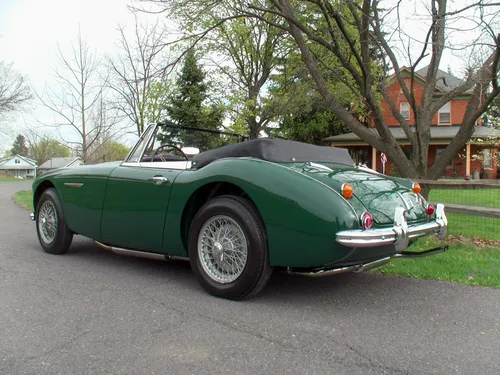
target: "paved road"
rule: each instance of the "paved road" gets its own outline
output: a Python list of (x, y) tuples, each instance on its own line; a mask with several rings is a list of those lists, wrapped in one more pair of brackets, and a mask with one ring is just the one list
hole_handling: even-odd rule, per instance
[(102, 251), (89, 240), (77, 237), (69, 253), (63, 256), (47, 255), (40, 250), (27, 212), (14, 204), (11, 197), (16, 190), (30, 188), (28, 183), (0, 183), (0, 374), (356, 374), (500, 374), (500, 290), (470, 287), (440, 282), (391, 277), (374, 274), (348, 275), (314, 280), (280, 274), (274, 274), (268, 286), (257, 298), (243, 302), (226, 301), (208, 296), (196, 283), (186, 263), (168, 263), (119, 256)]

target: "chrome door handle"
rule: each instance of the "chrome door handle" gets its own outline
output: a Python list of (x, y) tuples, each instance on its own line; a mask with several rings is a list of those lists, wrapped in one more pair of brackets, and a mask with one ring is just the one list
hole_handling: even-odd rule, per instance
[(150, 179), (152, 180), (154, 184), (159, 185), (163, 184), (168, 182), (168, 179), (166, 177), (162, 176), (155, 176)]

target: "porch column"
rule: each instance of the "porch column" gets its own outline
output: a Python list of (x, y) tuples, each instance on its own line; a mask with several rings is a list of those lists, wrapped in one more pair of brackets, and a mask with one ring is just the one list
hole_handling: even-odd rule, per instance
[(465, 171), (466, 176), (470, 176), (472, 179), (472, 177), (470, 174), (470, 156), (471, 147), (470, 143), (467, 143), (466, 146), (466, 173)]
[(377, 151), (373, 146), (372, 148), (372, 169), (376, 171), (377, 167)]

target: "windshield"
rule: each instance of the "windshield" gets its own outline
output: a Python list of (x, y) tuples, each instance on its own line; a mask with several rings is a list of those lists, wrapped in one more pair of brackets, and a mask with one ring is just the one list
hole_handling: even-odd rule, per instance
[(151, 124), (142, 135), (135, 147), (132, 150), (126, 160), (126, 161), (131, 162), (139, 162), (141, 158), (141, 156), (148, 141), (152, 132), (153, 132), (156, 126), (155, 124)]
[(226, 145), (238, 143), (249, 137), (222, 130), (197, 128), (166, 123), (160, 123), (155, 136), (155, 143), (162, 144), (171, 144), (180, 148), (191, 147), (198, 148), (200, 152), (217, 148)]

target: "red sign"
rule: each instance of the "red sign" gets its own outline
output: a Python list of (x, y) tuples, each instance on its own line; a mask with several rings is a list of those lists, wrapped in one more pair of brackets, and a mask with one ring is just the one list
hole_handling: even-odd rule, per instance
[(387, 157), (385, 153), (381, 153), (380, 159), (383, 164), (385, 164), (387, 161)]

